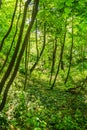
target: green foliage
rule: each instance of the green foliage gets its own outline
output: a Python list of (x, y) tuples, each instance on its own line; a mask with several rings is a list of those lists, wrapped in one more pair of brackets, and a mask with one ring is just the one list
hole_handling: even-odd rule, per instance
[(8, 122), (8, 121), (4, 113), (0, 113), (0, 129), (3, 130), (8, 129), (8, 125), (9, 127)]
[[(45, 81), (39, 82), (37, 78), (36, 80), (35, 77), (34, 79), (35, 75), (31, 80), (30, 84), (28, 84), (27, 89), (25, 92), (20, 89), (13, 87), (12, 88), (9, 93), (10, 96), (8, 100), (8, 104), (5, 110), (3, 111), (7, 114), (2, 116), (8, 121), (9, 125), (9, 127), (13, 127), (15, 129), (19, 129), (23, 130), (27, 129), (34, 130), (54, 130), (52, 129), (59, 130), (63, 130), (61, 129), (68, 130), (75, 130), (73, 129), (80, 130), (85, 130), (87, 126), (87, 116), (86, 112), (87, 108), (87, 105), (84, 100), (85, 100), (83, 95), (82, 94), (78, 94), (77, 96), (74, 94), (69, 93), (64, 91), (64, 88), (61, 84), (61, 91), (59, 88), (52, 90), (54, 91), (48, 90), (47, 90), (45, 86), (48, 84), (44, 82)], [(14, 103), (11, 102), (15, 101), (14, 102)]]
[[(87, 75), (87, 44), (86, 46), (87, 38), (86, 34), (87, 30), (87, 9), (86, 11), (87, 0), (57, 0), (41, 0), (39, 6), (39, 11), (37, 17), (37, 44), (39, 52), (41, 51), (43, 45), (44, 37), (44, 32), (46, 35), (46, 40), (44, 52), (31, 77), (28, 74), (28, 81), (26, 91), (22, 91), (24, 86), (25, 64), (25, 56), (24, 54), (20, 65), (17, 78), (13, 84), (8, 97), (6, 108), (0, 115), (0, 130), (9, 129), (12, 127), (18, 130), (77, 130), (87, 130), (87, 112), (86, 114), (87, 106), (87, 99), (86, 95), (87, 87), (86, 82), (83, 87), (83, 91), (81, 87), (84, 80)], [(8, 29), (10, 25), (15, 1), (11, 0), (4, 0), (2, 6), (0, 10), (0, 42)], [(57, 51), (55, 60), (54, 71), (52, 77), (52, 81), (53, 81), (57, 71), (58, 66), (60, 59), (61, 47), (64, 41), (64, 34), (66, 33), (64, 49), (62, 60), (64, 67), (64, 71), (60, 68), (58, 78), (57, 78), (54, 90), (49, 90), (49, 83), (52, 61), (52, 59), (55, 42), (56, 40), (57, 47)], [(37, 60), (36, 36), (36, 26), (34, 25), (31, 32), (30, 40), (30, 44), (28, 50), (28, 56), (29, 60), (28, 64), (29, 70)], [(5, 41), (4, 46), (0, 55), (0, 68), (1, 68), (5, 60), (12, 41), (14, 35), (16, 22), (18, 17), (16, 14), (12, 30), (9, 36)], [(70, 54), (72, 39), (73, 36), (74, 46), (72, 52), (72, 59), (69, 77), (68, 82), (64, 84), (65, 79), (69, 68)], [(12, 56), (13, 55), (17, 39), (19, 35), (18, 31), (15, 39), (14, 44), (5, 67), (7, 67)], [(21, 12), (21, 17), (19, 22), (18, 29), (20, 28), (23, 12)], [(69, 89), (76, 88), (74, 87), (79, 87), (73, 92), (69, 93)], [(0, 74), (0, 81), (5, 72), (5, 68), (2, 74)], [(26, 33), (26, 25), (24, 29), (24, 34)], [(22, 1), (22, 8), (24, 7), (24, 3)], [(30, 14), (27, 14), (27, 19), (29, 18)], [(43, 30), (45, 24), (45, 32)], [(17, 10), (19, 12), (19, 5)], [(24, 35), (21, 40), (23, 41)], [(73, 21), (73, 26), (71, 25)], [(72, 32), (73, 29), (73, 34)], [(21, 76), (18, 75), (23, 75)]]

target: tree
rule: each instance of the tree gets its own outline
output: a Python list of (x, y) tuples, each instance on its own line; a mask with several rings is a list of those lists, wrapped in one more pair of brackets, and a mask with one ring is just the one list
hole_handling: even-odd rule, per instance
[(1, 9), (2, 0), (0, 0), (0, 7)]
[[(43, 73), (45, 69), (46, 75), (47, 73), (49, 78), (50, 76), (50, 88), (53, 89), (55, 85), (59, 80), (59, 76), (63, 78), (63, 82), (67, 83), (69, 80), (74, 79), (74, 72), (77, 71), (76, 68), (77, 66), (79, 73), (81, 73), (79, 69), (87, 65), (85, 64), (86, 54), (86, 50), (85, 48), (87, 47), (86, 43), (87, 39), (85, 33), (86, 35), (87, 28), (87, 26), (85, 30), (83, 29), (86, 25), (86, 17), (87, 11), (85, 10), (86, 6), (87, 0), (81, 1), (83, 0), (77, 1), (79, 0), (61, 0), (57, 1), (57, 0), (52, 1), (48, 0), (43, 0), (39, 2), (39, 0), (26, 0), (25, 2), (16, 0), (14, 9), (9, 29), (7, 31), (3, 37), (2, 38), (0, 45), (0, 52), (4, 53), (3, 52), (4, 46), (6, 49), (7, 53), (6, 53), (4, 62), (1, 66), (0, 72), (1, 76), (0, 87), (0, 94), (4, 94), (2, 96), (2, 100), (0, 108), (2, 110), (6, 101), (8, 91), (18, 71), (19, 66), (21, 63), (22, 56), (23, 58), (22, 67), (24, 64), (25, 68), (24, 72), (25, 76), (25, 85), (24, 89), (25, 89), (27, 81), (28, 76), (32, 76), (31, 75), (34, 70), (40, 70), (41, 66), (42, 67), (42, 71)], [(39, 8), (39, 12), (37, 16), (37, 13), (37, 12)], [(79, 60), (79, 65), (77, 64), (78, 62)], [(30, 68), (28, 69), (29, 64)], [(38, 9), (38, 5), (39, 3), (39, 7)], [(33, 49), (34, 47), (34, 51), (32, 51)], [(84, 72), (84, 68), (83, 70), (82, 71)], [(14, 33), (11, 32), (13, 31)], [(28, 59), (29, 56), (29, 61)], [(6, 66), (6, 71), (5, 69)]]
[[(1, 80), (0, 85), (0, 94), (2, 93), (2, 89), (3, 89), (7, 79), (10, 75), (10, 73), (11, 76), (5, 87), (5, 89), (3, 93), (3, 96), (2, 101), (0, 105), (0, 111), (2, 111), (4, 107), (6, 100), (8, 91), (17, 73), (18, 68), (22, 57), (26, 46), (28, 43), (28, 38), (30, 34), (30, 32), (32, 28), (33, 24), (37, 14), (38, 8), (39, 0), (34, 0), (34, 1), (31, 17), (31, 21), (28, 26), (24, 39), (23, 43), (21, 44), (23, 32), (24, 31), (24, 27), (26, 18), (27, 12), (28, 7), (31, 1), (32, 0), (28, 0), (25, 2), (24, 9), (23, 17), (22, 21), (20, 31), (17, 42), (16, 47), (13, 54), (12, 58), (6, 71), (4, 75)], [(11, 74), (11, 70), (12, 72), (12, 68), (13, 70), (12, 74)], [(19, 49), (21, 45), (21, 49), (19, 50)], [(15, 63), (16, 60), (16, 65)], [(13, 68), (14, 66), (14, 70)], [(19, 52), (19, 55), (18, 53)]]

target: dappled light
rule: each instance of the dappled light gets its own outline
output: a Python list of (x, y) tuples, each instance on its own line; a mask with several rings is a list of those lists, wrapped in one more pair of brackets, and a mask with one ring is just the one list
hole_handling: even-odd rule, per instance
[(86, 11), (87, 0), (58, 0), (8, 0), (0, 0), (0, 130), (87, 130), (87, 66), (87, 35), (86, 37), (87, 29), (87, 9)]

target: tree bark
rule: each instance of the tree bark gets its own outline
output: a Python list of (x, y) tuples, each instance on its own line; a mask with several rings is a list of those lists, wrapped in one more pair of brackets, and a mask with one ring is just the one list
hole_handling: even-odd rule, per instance
[(51, 88), (52, 90), (54, 86), (59, 72), (60, 67), (63, 57), (64, 49), (66, 36), (66, 30), (67, 32), (66, 28), (67, 24), (67, 19), (65, 22), (65, 29), (63, 41), (61, 48), (60, 57), (57, 70), (54, 80), (51, 86)]
[(7, 97), (8, 92), (11, 85), (17, 73), (19, 65), (20, 65), (20, 62), (24, 52), (25, 48), (28, 43), (28, 39), (30, 34), (30, 32), (34, 23), (34, 21), (36, 17), (38, 10), (38, 8), (39, 0), (34, 0), (34, 5), (32, 13), (32, 18), (27, 30), (27, 32), (26, 32), (24, 40), (19, 54), (17, 60), (14, 70), (11, 77), (8, 82), (7, 84), (4, 92), (2, 101), (0, 105), (0, 111), (2, 111), (5, 105)]
[(8, 77), (9, 77), (14, 65), (18, 52), (21, 44), (23, 33), (25, 23), (27, 11), (28, 5), (31, 1), (31, 0), (27, 1), (26, 0), (25, 4), (23, 16), (22, 22), (20, 30), (19, 35), (17, 42), (16, 47), (11, 60), (7, 69), (3, 77), (2, 78), (2, 79), (0, 83), (0, 94), (1, 94), (3, 87)]
[[(6, 64), (10, 53), (15, 39), (18, 29), (18, 24), (20, 17), (21, 7), (20, 5), (20, 9), (19, 12), (20, 10), (19, 14), (16, 25), (16, 28), (13, 38), (10, 48), (8, 52), (5, 60), (2, 67), (1, 66), (0, 72), (0, 74), (3, 70)], [(20, 2), (20, 4), (21, 4), (21, 3)]]
[(11, 31), (13, 24), (14, 20), (17, 7), (18, 1), (19, 0), (16, 0), (15, 7), (12, 18), (10, 27), (9, 28), (2, 40), (0, 46), (0, 50), (1, 52), (5, 39), (7, 38)]
[(44, 32), (43, 41), (43, 45), (40, 53), (39, 56), (33, 66), (32, 66), (30, 70), (30, 74), (31, 74), (37, 65), (44, 51), (46, 42), (46, 25), (44, 23)]
[(72, 61), (72, 53), (74, 41), (73, 36), (73, 32), (74, 34), (73, 29), (73, 15), (72, 18), (72, 42), (70, 52), (70, 58), (68, 71), (65, 81), (65, 85), (67, 83), (70, 72)]

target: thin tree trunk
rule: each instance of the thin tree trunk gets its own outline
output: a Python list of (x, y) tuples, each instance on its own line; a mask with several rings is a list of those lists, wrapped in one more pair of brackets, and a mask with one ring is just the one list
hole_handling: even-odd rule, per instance
[(37, 56), (37, 60), (39, 56), (39, 54), (38, 43), (38, 39), (37, 32), (38, 34), (37, 23), (37, 18), (36, 21), (36, 33), (35, 31), (36, 37), (36, 44)]
[(59, 62), (56, 74), (53, 82), (51, 86), (51, 88), (52, 90), (54, 86), (59, 72), (59, 68), (60, 68), (62, 58), (64, 49), (64, 42), (61, 47), (60, 59)]
[(27, 43), (25, 51), (25, 77), (24, 88), (25, 91), (27, 83), (27, 78), (28, 66), (28, 54), (27, 56), (28, 52), (28, 48), (27, 50), (28, 45)]
[(54, 86), (58, 75), (61, 63), (61, 62), (63, 58), (64, 49), (66, 36), (66, 28), (67, 24), (66, 26), (67, 22), (67, 19), (65, 22), (65, 30), (63, 42), (61, 48), (60, 57), (58, 66), (56, 74), (53, 82), (51, 86), (51, 88), (52, 90)]
[(2, 91), (2, 89), (3, 87), (8, 77), (9, 77), (14, 65), (18, 52), (21, 44), (23, 32), (26, 18), (27, 11), (28, 5), (31, 1), (32, 0), (28, 0), (30, 1), (25, 2), (25, 4), (23, 16), (22, 22), (20, 30), (19, 35), (17, 42), (16, 47), (11, 60), (7, 69), (3, 77), (2, 78), (1, 82), (0, 83), (0, 95)]
[[(21, 7), (20, 5), (20, 9), (19, 12), (20, 10), (19, 15), (17, 20), (16, 27), (15, 34), (14, 34), (12, 42), (10, 48), (8, 52), (5, 60), (1, 69), (0, 70), (0, 74), (2, 72), (6, 64), (10, 53), (15, 39), (18, 29), (18, 24), (20, 17)], [(20, 4), (21, 4), (21, 3), (20, 2)]]
[(37, 65), (44, 51), (46, 42), (46, 25), (44, 23), (44, 32), (43, 41), (43, 45), (42, 49), (38, 58), (34, 64), (31, 68), (30, 70), (30, 74), (31, 74)]
[(18, 1), (19, 0), (16, 0), (15, 7), (12, 18), (10, 27), (9, 28), (2, 40), (0, 46), (0, 50), (1, 52), (5, 39), (7, 38), (11, 31), (13, 24), (14, 20), (17, 7)]
[(50, 80), (49, 84), (51, 84), (53, 72), (54, 72), (54, 68), (56, 59), (56, 55), (57, 47), (57, 37), (55, 37), (55, 45), (53, 51), (52, 63), (51, 72)]
[(0, 0), (0, 7), (1, 9), (2, 1), (2, 0)]
[(65, 81), (65, 85), (67, 83), (70, 72), (72, 61), (72, 53), (74, 41), (73, 36), (73, 32), (74, 34), (73, 29), (73, 15), (72, 18), (72, 42), (70, 52), (70, 58), (68, 71)]
[(9, 80), (7, 84), (4, 92), (2, 101), (0, 105), (0, 111), (2, 111), (5, 105), (7, 97), (8, 92), (11, 85), (17, 73), (20, 62), (24, 52), (25, 48), (26, 47), (28, 43), (28, 39), (30, 34), (30, 32), (34, 23), (34, 21), (36, 17), (38, 10), (38, 8), (39, 0), (34, 0), (34, 5), (32, 13), (32, 19), (29, 25), (26, 33), (25, 36), (21, 49), (19, 54), (17, 60), (15, 67), (10, 79)]

